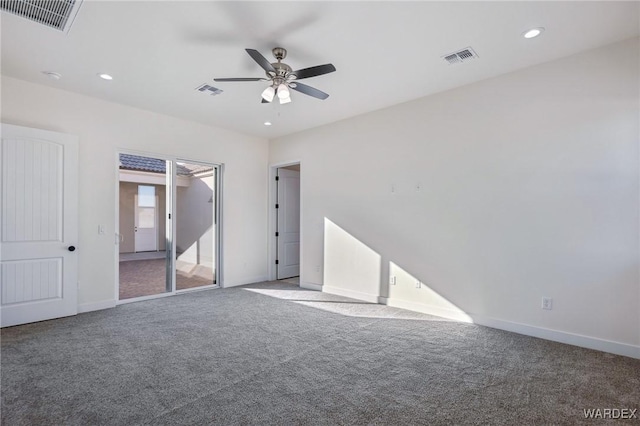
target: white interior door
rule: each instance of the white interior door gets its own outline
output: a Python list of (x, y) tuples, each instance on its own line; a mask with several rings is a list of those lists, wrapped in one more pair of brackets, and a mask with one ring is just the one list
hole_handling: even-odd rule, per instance
[(300, 267), (300, 172), (291, 170), (279, 168), (278, 171), (278, 178), (277, 193), (278, 197), (277, 222), (277, 257), (278, 261), (277, 268), (277, 279), (283, 279), (298, 276)]
[(10, 125), (2, 124), (1, 157), (2, 172), (0, 274), (0, 321), (2, 327), (44, 320), (77, 314), (77, 252), (75, 248), (78, 237), (77, 177), (78, 162), (78, 141), (76, 136)]
[(135, 222), (134, 226), (135, 236), (135, 252), (157, 251), (157, 238), (158, 234), (157, 223), (157, 214), (158, 198), (155, 194), (155, 186), (138, 185), (138, 193), (135, 197)]

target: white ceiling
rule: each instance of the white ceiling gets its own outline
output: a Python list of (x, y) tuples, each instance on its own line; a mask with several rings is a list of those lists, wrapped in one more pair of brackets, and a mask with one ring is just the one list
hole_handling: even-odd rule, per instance
[[(3, 12), (1, 20), (1, 74), (145, 109), (266, 138), (277, 137), (407, 101), (631, 37), (640, 35), (639, 2), (310, 2), (98, 1), (85, 0), (68, 35)], [(271, 48), (282, 45), (290, 53), (284, 61), (295, 69), (333, 62), (338, 72), (303, 81), (331, 95), (323, 101), (292, 91), (292, 104), (260, 104), (264, 82), (214, 83), (213, 77), (264, 77), (264, 72), (243, 50), (252, 47), (271, 60)], [(471, 45), (480, 58), (463, 64), (449, 65), (440, 57)], [(220, 96), (209, 96), (193, 90), (204, 82), (225, 90)], [(540, 38), (527, 40), (520, 36), (524, 30), (541, 26), (547, 29)], [(41, 71), (56, 71), (64, 76), (58, 82), (47, 78)], [(105, 72), (115, 76), (112, 82), (100, 80), (95, 74)], [(266, 119), (274, 123), (269, 127), (262, 125)]]

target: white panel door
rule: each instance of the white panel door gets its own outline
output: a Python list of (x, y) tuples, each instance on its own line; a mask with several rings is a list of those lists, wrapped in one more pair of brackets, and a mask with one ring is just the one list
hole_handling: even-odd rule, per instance
[(3, 327), (73, 315), (77, 314), (77, 253), (76, 248), (78, 232), (77, 191), (78, 141), (76, 136), (3, 124), (0, 153), (2, 195), (1, 199), (0, 298), (0, 322)]
[(277, 220), (277, 256), (278, 260), (277, 271), (277, 279), (283, 279), (293, 277), (299, 275), (300, 251), (300, 172), (286, 169), (278, 169), (278, 183), (277, 188), (278, 199)]
[[(157, 242), (158, 236), (157, 221), (157, 213), (158, 199), (154, 190), (152, 195), (141, 193), (135, 196), (135, 252), (157, 251), (158, 247)], [(152, 186), (139, 185), (141, 189), (147, 188), (156, 189)]]

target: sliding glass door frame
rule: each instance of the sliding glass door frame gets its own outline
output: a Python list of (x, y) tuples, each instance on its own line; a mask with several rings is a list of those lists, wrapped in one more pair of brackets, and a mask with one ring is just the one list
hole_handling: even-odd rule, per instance
[[(175, 157), (158, 154), (128, 150), (118, 150), (116, 154), (116, 182), (115, 187), (116, 201), (115, 206), (116, 210), (115, 261), (115, 301), (119, 304), (163, 297), (193, 291), (215, 288), (224, 287), (222, 264), (223, 260), (222, 209), (222, 196), (224, 164), (187, 159), (182, 157)], [(119, 296), (120, 284), (119, 264), (121, 236), (120, 230), (120, 154), (126, 154), (162, 160), (166, 161), (166, 210), (164, 219), (166, 228), (165, 237), (166, 260), (165, 264), (166, 270), (166, 292), (158, 294), (120, 300)], [(212, 167), (214, 180), (213, 191), (213, 230), (215, 234), (214, 243), (214, 262), (215, 284), (180, 290), (177, 290), (176, 263), (176, 236), (177, 228), (176, 224), (177, 198), (177, 162)]]
[(167, 181), (166, 188), (166, 206), (171, 206), (166, 209), (165, 225), (166, 227), (165, 238), (166, 256), (165, 260), (166, 276), (166, 294), (175, 294), (176, 286), (175, 249), (175, 225), (176, 198), (175, 193), (177, 190), (176, 161), (174, 159), (166, 160), (166, 177)]
[(172, 212), (177, 212), (177, 168), (174, 164), (181, 163), (213, 167), (213, 231), (215, 236), (214, 241), (214, 268), (215, 284), (188, 289), (178, 290), (177, 287), (176, 253), (177, 245), (177, 230), (176, 221), (170, 220), (171, 224), (172, 252), (173, 258), (171, 263), (172, 267), (172, 276), (173, 280), (172, 284), (175, 294), (203, 289), (223, 287), (222, 270), (222, 237), (221, 216), (222, 210), (221, 206), (222, 200), (222, 176), (223, 164), (219, 163), (212, 163), (188, 159), (179, 157), (172, 164), (172, 180), (173, 184), (172, 189), (173, 199), (171, 200)]

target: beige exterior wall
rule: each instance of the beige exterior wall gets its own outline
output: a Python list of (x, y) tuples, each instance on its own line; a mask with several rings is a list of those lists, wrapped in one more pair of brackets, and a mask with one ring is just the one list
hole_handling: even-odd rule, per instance
[[(135, 196), (138, 191), (138, 183), (124, 182), (120, 182), (119, 209), (119, 232), (122, 239), (120, 245), (120, 253), (130, 253), (135, 251)], [(165, 250), (166, 246), (166, 227), (163, 219), (166, 217), (166, 195), (165, 186), (161, 185), (143, 184), (147, 186), (154, 186), (156, 189), (156, 193), (158, 200), (158, 209), (157, 213), (158, 221), (158, 250)]]

